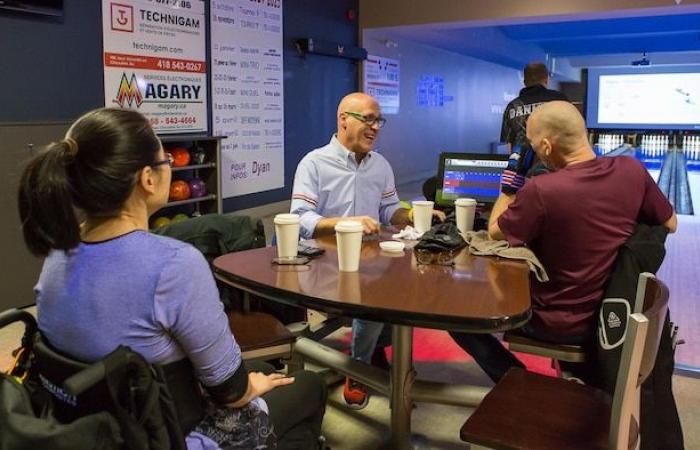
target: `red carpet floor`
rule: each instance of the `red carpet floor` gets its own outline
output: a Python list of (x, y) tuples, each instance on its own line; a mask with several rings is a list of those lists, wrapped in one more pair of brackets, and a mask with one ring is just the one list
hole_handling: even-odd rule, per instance
[[(441, 361), (453, 363), (458, 362), (466, 362), (471, 361), (471, 357), (454, 342), (447, 332), (438, 330), (430, 329), (414, 328), (413, 356), (414, 362), (437, 362)], [(555, 376), (555, 372), (551, 367), (551, 359), (520, 353), (516, 353), (517, 357), (527, 366), (528, 370), (546, 375)], [(342, 340), (349, 345), (351, 337), (351, 332), (349, 331), (344, 335)], [(387, 357), (391, 360), (391, 348), (387, 348)]]

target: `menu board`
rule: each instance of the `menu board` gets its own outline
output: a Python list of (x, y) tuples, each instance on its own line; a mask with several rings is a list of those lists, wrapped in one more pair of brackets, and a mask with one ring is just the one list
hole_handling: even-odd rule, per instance
[(200, 0), (102, 0), (105, 106), (138, 110), (147, 117), (157, 133), (207, 132), (207, 73), (205, 47), (206, 23), (204, 12), (204, 2)]
[(213, 134), (225, 136), (222, 142), (222, 163), (221, 167), (222, 197), (227, 198), (284, 187), (284, 114), (282, 0), (211, 0), (212, 108)]

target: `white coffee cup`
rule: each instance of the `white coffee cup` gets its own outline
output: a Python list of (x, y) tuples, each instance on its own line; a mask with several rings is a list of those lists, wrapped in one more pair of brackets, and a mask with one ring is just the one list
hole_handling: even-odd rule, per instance
[(299, 238), (300, 220), (300, 216), (297, 214), (277, 214), (274, 218), (275, 229), (277, 244), (278, 258), (293, 258), (297, 256), (297, 251)]
[(469, 231), (473, 230), (474, 221), (476, 205), (477, 203), (475, 199), (469, 198), (459, 198), (454, 201), (457, 226), (460, 232), (464, 236)]
[(425, 232), (431, 229), (432, 216), (434, 203), (433, 201), (412, 201), (413, 211), (413, 219), (414, 229), (418, 232)]
[(339, 270), (345, 272), (355, 272), (359, 270), (359, 266), (363, 232), (363, 227), (361, 223), (357, 221), (340, 221), (335, 226)]

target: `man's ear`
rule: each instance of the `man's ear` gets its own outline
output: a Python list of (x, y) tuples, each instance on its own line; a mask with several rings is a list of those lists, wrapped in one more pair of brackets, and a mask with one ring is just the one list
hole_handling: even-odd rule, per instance
[(155, 193), (156, 187), (156, 181), (154, 177), (154, 172), (151, 166), (146, 166), (139, 172), (137, 184), (145, 191), (149, 193)]
[(552, 152), (552, 142), (547, 138), (543, 138), (542, 142), (542, 146), (545, 154), (546, 156), (550, 156)]

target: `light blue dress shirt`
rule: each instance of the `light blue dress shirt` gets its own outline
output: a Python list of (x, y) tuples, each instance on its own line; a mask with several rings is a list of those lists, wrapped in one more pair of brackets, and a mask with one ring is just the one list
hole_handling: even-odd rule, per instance
[(302, 239), (310, 239), (319, 221), (325, 217), (370, 216), (385, 225), (390, 224), (390, 219), (400, 206), (395, 187), (394, 174), (387, 160), (377, 152), (371, 150), (358, 165), (353, 152), (344, 147), (334, 135), (326, 146), (313, 150), (302, 159), (297, 168), (292, 194), (291, 212), (301, 216), (300, 235)]

